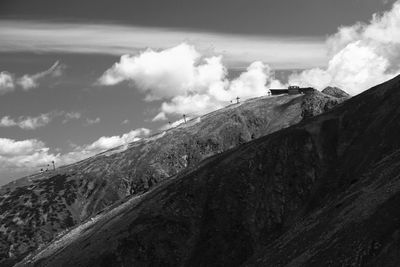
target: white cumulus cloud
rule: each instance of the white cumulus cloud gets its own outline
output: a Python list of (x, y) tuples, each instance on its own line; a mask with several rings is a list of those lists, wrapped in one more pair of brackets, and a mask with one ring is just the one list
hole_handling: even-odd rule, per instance
[[(59, 117), (63, 118), (63, 123), (72, 120), (81, 118), (81, 113), (77, 112), (53, 111), (47, 113), (43, 113), (37, 116), (20, 116), (17, 118), (13, 118), (9, 116), (3, 116), (0, 120), (0, 127), (18, 127), (24, 130), (34, 130), (38, 128), (43, 127), (47, 125), (56, 118)], [(98, 121), (94, 120), (96, 122)]]
[(42, 114), (37, 117), (28, 117), (19, 121), (18, 124), (19, 127), (23, 129), (35, 129), (39, 127), (42, 127), (48, 124), (52, 119), (52, 114)]
[(76, 145), (72, 146), (74, 147), (73, 151), (63, 154), (57, 156), (58, 162), (61, 164), (69, 164), (92, 156), (115, 147), (128, 144), (128, 143), (137, 141), (149, 135), (151, 130), (144, 128), (140, 128), (138, 129), (134, 129), (127, 133), (121, 135), (109, 136), (102, 136), (92, 143), (80, 146)]
[(79, 112), (68, 112), (64, 114), (64, 118), (62, 122), (64, 124), (72, 120), (77, 120), (81, 118), (82, 116), (83, 115)]
[(166, 114), (184, 114), (199, 115), (223, 107), (236, 97), (243, 99), (259, 96), (266, 94), (269, 86), (281, 86), (279, 81), (272, 79), (270, 67), (261, 62), (253, 62), (240, 76), (233, 80), (228, 80), (228, 71), (222, 61), (222, 56), (216, 56), (204, 57), (191, 45), (183, 43), (175, 47), (159, 51), (148, 49), (137, 55), (125, 55), (99, 78), (98, 84), (108, 86), (127, 81), (146, 95), (145, 99), (148, 101), (163, 100), (158, 114), (152, 120), (166, 120)]
[(16, 156), (29, 154), (36, 151), (41, 149), (44, 147), (44, 143), (40, 141), (33, 139), (18, 141), (12, 139), (4, 138), (0, 138), (0, 155), (4, 156), (5, 155)]
[(312, 86), (318, 89), (322, 89), (329, 85), (339, 87), (354, 95), (364, 91), (375, 85), (383, 82), (399, 74), (400, 74), (400, 1), (396, 1), (393, 6), (392, 9), (382, 14), (375, 14), (369, 23), (357, 23), (351, 26), (343, 27), (339, 28), (338, 32), (328, 38), (327, 43), (330, 59), (327, 68), (317, 68), (294, 74), (290, 77), (289, 82), (293, 84)]
[(99, 80), (99, 83), (105, 85), (113, 85), (126, 80), (135, 83), (139, 89), (147, 93), (147, 99), (158, 99), (166, 97), (171, 97), (181, 93), (189, 89), (194, 83), (196, 69), (195, 64), (200, 56), (194, 48), (185, 44), (183, 44), (176, 47), (158, 52), (149, 49), (136, 56), (123, 55), (118, 63), (115, 63), (113, 67), (106, 71)]
[(86, 124), (88, 125), (92, 125), (95, 124), (100, 123), (101, 119), (98, 117), (94, 119), (87, 118), (86, 120)]
[(17, 119), (12, 118), (9, 116), (5, 116), (0, 119), (0, 127), (12, 127), (16, 126), (22, 129), (27, 130), (33, 130), (46, 125), (53, 119), (56, 114), (52, 112), (48, 113), (46, 113), (38, 115), (39, 116), (33, 117), (29, 116), (25, 117), (22, 116)]
[(0, 178), (2, 178), (1, 183), (5, 182), (9, 179), (8, 175), (13, 175), (14, 177), (20, 175), (20, 176), (29, 174), (27, 173), (37, 172), (41, 167), (46, 166), (52, 161), (57, 159), (57, 155), (49, 152), (49, 148), (41, 141), (36, 139), (18, 140), (4, 138), (0, 138)]
[(14, 78), (12, 74), (8, 72), (4, 71), (0, 72), (0, 95), (13, 91), (15, 87), (14, 80)]
[[(101, 152), (118, 146), (127, 144), (131, 142), (137, 141), (144, 137), (149, 135), (150, 130), (144, 128), (140, 128), (121, 135), (111, 136), (104, 136), (89, 144), (78, 146), (74, 146), (73, 150), (67, 153), (52, 152), (50, 148), (43, 142), (37, 139), (17, 140), (6, 138), (0, 138), (0, 178), (8, 174), (19, 175), (25, 175), (38, 172), (43, 167), (55, 160), (57, 166), (68, 164), (87, 158)], [(0, 182), (6, 182), (4, 180)]]
[(90, 151), (94, 153), (98, 153), (105, 150), (132, 142), (137, 141), (141, 139), (141, 137), (146, 136), (150, 133), (150, 130), (149, 130), (145, 128), (141, 128), (139, 129), (133, 130), (129, 132), (119, 136), (118, 135), (114, 136), (110, 136), (108, 137), (104, 136), (100, 138), (91, 144), (84, 147), (83, 151), (84, 150)]

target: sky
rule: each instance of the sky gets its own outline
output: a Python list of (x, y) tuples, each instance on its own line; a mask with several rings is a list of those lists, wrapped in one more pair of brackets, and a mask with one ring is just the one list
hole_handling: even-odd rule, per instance
[(265, 95), (270, 88), (283, 88), (291, 84), (314, 87), (320, 90), (327, 86), (337, 86), (355, 95), (400, 73), (400, 2), (392, 0), (284, 0), (277, 1), (255, 0), (219, 0), (210, 1), (174, 0), (118, 1), (92, 0), (63, 2), (51, 0), (24, 1), (20, 0), (0, 0), (0, 185), (26, 175), (35, 173), (55, 160), (57, 166), (74, 162), (118, 145), (122, 145), (156, 133), (180, 122), (183, 114), (194, 117), (228, 105), (237, 96), (243, 99)]

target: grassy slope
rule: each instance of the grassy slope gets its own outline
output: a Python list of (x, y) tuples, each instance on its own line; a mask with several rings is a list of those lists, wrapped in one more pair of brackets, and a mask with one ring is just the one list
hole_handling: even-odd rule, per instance
[[(3, 187), (0, 197), (0, 257), (7, 258), (11, 252), (17, 259), (49, 241), (59, 232), (85, 221), (113, 203), (117, 203), (129, 195), (139, 195), (147, 191), (162, 181), (185, 170), (196, 168), (201, 160), (244, 143), (297, 123), (302, 120), (305, 111), (317, 114), (325, 110), (325, 105), (330, 107), (337, 104), (339, 100), (316, 93), (308, 95), (266, 97), (254, 99), (222, 109), (193, 120), (183, 125), (147, 139), (133, 143), (126, 147), (119, 147), (75, 164), (59, 168), (55, 173), (38, 174)], [(309, 97), (315, 99), (310, 102)], [(318, 104), (312, 106), (313, 101)]]

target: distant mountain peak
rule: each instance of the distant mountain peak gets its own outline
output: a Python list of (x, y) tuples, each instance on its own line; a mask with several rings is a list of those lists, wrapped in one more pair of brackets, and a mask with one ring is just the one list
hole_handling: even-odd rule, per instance
[(333, 87), (329, 86), (322, 90), (322, 93), (338, 98), (346, 97), (350, 97), (350, 95), (343, 90), (337, 87)]

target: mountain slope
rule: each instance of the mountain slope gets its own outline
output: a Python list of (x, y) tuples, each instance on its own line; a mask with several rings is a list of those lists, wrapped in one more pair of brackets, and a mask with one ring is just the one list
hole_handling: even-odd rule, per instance
[[(322, 112), (342, 102), (332, 97), (328, 97), (316, 91), (306, 95), (263, 97), (236, 104), (192, 120), (187, 123), (149, 138), (110, 150), (78, 163), (59, 168), (55, 171), (28, 177), (2, 187), (0, 198), (0, 258), (17, 259), (49, 241), (58, 233), (88, 219), (108, 206), (121, 200), (128, 196), (142, 194), (160, 182), (184, 170), (196, 168), (201, 160), (251, 140), (297, 123), (305, 118)], [(319, 104), (314, 106), (313, 101)]]
[(400, 213), (397, 208), (400, 194), (400, 140), (397, 134), (400, 130), (400, 76), (351, 99), (334, 110), (296, 125), (250, 142), (203, 161), (197, 169), (182, 173), (164, 182), (147, 193), (138, 197), (134, 197), (114, 209), (75, 229), (20, 265), (51, 266), (132, 266), (140, 265), (165, 266), (238, 266), (243, 264), (269, 266), (397, 266), (399, 262), (398, 249)]

